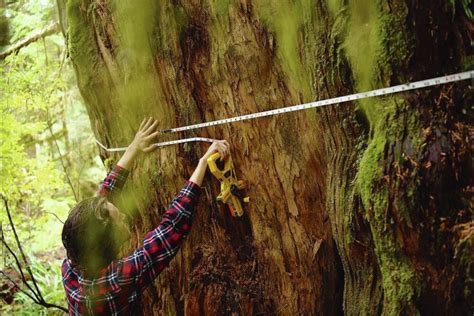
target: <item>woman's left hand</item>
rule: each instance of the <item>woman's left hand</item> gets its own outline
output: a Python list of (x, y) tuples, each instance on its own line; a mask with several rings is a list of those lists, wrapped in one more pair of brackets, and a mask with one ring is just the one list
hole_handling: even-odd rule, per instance
[(132, 142), (129, 147), (142, 152), (148, 153), (155, 149), (153, 142), (159, 134), (159, 131), (155, 131), (158, 121), (150, 117), (144, 119), (141, 124)]

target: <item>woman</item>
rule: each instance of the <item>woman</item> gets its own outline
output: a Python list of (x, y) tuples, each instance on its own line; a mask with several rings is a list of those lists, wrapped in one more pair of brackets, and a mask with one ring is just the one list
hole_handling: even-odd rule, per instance
[(151, 152), (154, 148), (153, 141), (160, 133), (155, 131), (158, 122), (150, 118), (143, 121), (134, 139), (122, 157), (109, 173), (102, 184), (97, 197), (87, 199), (79, 203), (71, 210), (62, 230), (62, 240), (67, 252), (67, 256), (62, 265), (62, 274), (70, 315), (93, 314), (121, 315), (138, 313), (141, 293), (159, 274), (176, 254), (183, 240), (190, 232), (194, 208), (207, 167), (207, 158), (218, 151), (225, 160), (230, 145), (224, 140), (214, 141), (202, 158), (192, 175), (178, 194), (172, 201), (161, 222), (157, 227), (145, 235), (143, 245), (126, 257), (118, 258), (121, 245), (130, 238), (130, 231), (125, 220), (126, 216), (113, 204), (126, 181), (133, 160), (141, 152)]

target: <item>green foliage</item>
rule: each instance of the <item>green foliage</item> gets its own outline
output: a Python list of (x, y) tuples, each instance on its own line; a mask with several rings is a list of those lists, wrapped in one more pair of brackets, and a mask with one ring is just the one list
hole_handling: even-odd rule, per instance
[[(65, 44), (62, 35), (55, 34), (33, 43), (0, 62), (0, 109), (1, 113), (0, 138), (0, 163), (1, 183), (0, 192), (7, 197), (15, 226), (24, 250), (29, 256), (35, 277), (39, 282), (42, 293), (48, 302), (65, 306), (64, 291), (62, 287), (59, 267), (64, 256), (61, 240), (62, 223), (57, 219), (65, 220), (69, 210), (77, 200), (92, 195), (104, 173), (97, 156), (89, 121), (75, 84), (75, 78), (71, 66), (65, 58)], [(28, 0), (6, 6), (12, 35), (9, 41), (13, 42), (50, 23), (56, 16), (55, 0), (40, 1)], [(16, 294), (14, 305), (0, 304), (0, 315), (18, 311), (24, 314), (45, 314), (44, 308), (34, 304), (23, 294)], [(3, 203), (0, 206), (0, 218), (6, 241), (19, 255)], [(4, 251), (0, 268), (15, 267), (13, 258)], [(2, 284), (5, 279), (0, 277)]]
[[(65, 306), (65, 298), (61, 278), (60, 271), (62, 259), (52, 257), (48, 257), (48, 264), (44, 262), (45, 257), (40, 260), (34, 256), (29, 256), (30, 266), (38, 286), (45, 300), (49, 303)], [(64, 313), (56, 309), (47, 309), (47, 310), (40, 306), (32, 303), (31, 299), (21, 292), (18, 292), (15, 296), (13, 305), (5, 305), (0, 308), (0, 312), (5, 314), (38, 315), (64, 315)], [(33, 283), (30, 280), (29, 284), (33, 287)]]
[(11, 4), (7, 5), (5, 11), (7, 19), (9, 16), (9, 26), (12, 31), (10, 41), (13, 43), (27, 35), (43, 27), (56, 16), (55, 7), (55, 1), (45, 0), (34, 1), (28, 0), (30, 1), (11, 1)]
[(43, 75), (48, 75), (37, 65), (32, 65), (24, 56), (13, 56), (6, 61), (6, 65), (1, 69), (3, 74), (0, 80), (0, 86), (7, 96), (0, 101), (0, 108), (2, 117), (0, 153), (2, 157), (0, 168), (2, 175), (2, 193), (11, 200), (19, 200), (27, 197), (30, 202), (38, 204), (42, 196), (51, 195), (53, 191), (60, 189), (62, 184), (60, 174), (54, 167), (52, 162), (43, 160), (33, 159), (31, 157), (37, 149), (34, 145), (28, 147), (28, 140), (36, 138), (47, 130), (47, 121), (48, 97), (45, 93), (45, 85), (56, 85)]

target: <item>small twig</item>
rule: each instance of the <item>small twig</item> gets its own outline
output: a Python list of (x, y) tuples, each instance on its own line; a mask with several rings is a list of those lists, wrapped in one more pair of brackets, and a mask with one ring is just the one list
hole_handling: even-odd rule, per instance
[(2, 238), (2, 244), (6, 247), (8, 251), (13, 257), (20, 272), (20, 275), (23, 282), (27, 287), (33, 294), (36, 298), (36, 300), (39, 300), (39, 298), (37, 294), (27, 281), (22, 268), (21, 265), (21, 264), (17, 256), (6, 242), (4, 238)]
[(65, 222), (61, 220), (58, 216), (58, 214), (57, 216), (54, 212), (44, 211), (42, 212), (50, 214), (52, 215), (58, 219), (63, 225), (64, 223)]
[(54, 138), (54, 133), (52, 129), (52, 125), (50, 123), (49, 117), (49, 113), (47, 113), (48, 117), (48, 129), (50, 133), (55, 144), (57, 150), (60, 157), (60, 161), (64, 172), (66, 176), (67, 180), (75, 198), (76, 202), (79, 202), (77, 194), (75, 189), (68, 172), (63, 160), (64, 160), (63, 156), (60, 149), (57, 141), (55, 137)]
[[(73, 184), (66, 167), (63, 160), (64, 160), (63, 156), (60, 149), (57, 141), (55, 137), (54, 138), (54, 133), (52, 129), (52, 121), (48, 109), (46, 112), (48, 122), (47, 123), (47, 127), (55, 144), (57, 150), (60, 157), (60, 161), (64, 172), (66, 176), (69, 186), (70, 186), (76, 201), (77, 202), (79, 202), (79, 198), (77, 194)], [(53, 81), (54, 83), (58, 80), (61, 75), (62, 71), (66, 58), (66, 50), (63, 50), (63, 57), (61, 60), (60, 66), (58, 70), (57, 74), (54, 80)], [(52, 95), (55, 90), (51, 90), (48, 96), (48, 103), (51, 98)]]
[(35, 298), (30, 294), (24, 290), (12, 279), (7, 275), (4, 271), (0, 270), (0, 274), (1, 274), (11, 282), (15, 287), (16, 288), (27, 296), (31, 299), (36, 303), (38, 302), (36, 298)]
[(32, 279), (34, 285), (40, 298), (42, 298), (42, 296), (39, 288), (30, 267), (25, 254), (21, 246), (21, 244), (14, 225), (8, 205), (8, 202), (6, 198), (2, 195), (7, 212), (8, 218), (14, 234), (16, 242), (20, 251), (20, 253), (28, 271)]
[[(29, 272), (35, 287), (38, 292), (36, 292), (28, 285), (27, 285), (36, 297), (41, 298), (41, 294), (39, 289), (34, 278), (25, 255), (21, 246), (15, 227), (13, 223), (8, 204), (8, 201), (5, 196), (1, 195), (1, 197), (4, 201), (4, 204), (7, 212), (8, 218), (14, 234), (17, 244), (24, 261), (26, 265), (27, 271)], [(27, 284), (26, 279), (22, 270), (20, 261), (3, 238), (2, 237), (2, 241), (9, 251), (14, 257), (16, 261), (21, 274), (24, 281)]]
[(52, 307), (57, 308), (67, 313), (69, 311), (65, 307), (50, 303), (45, 302), (44, 300), (40, 301), (39, 301), (33, 297), (19, 286), (16, 282), (7, 275), (4, 271), (0, 270), (0, 274), (1, 274), (11, 282), (15, 287), (16, 288), (30, 298), (33, 302), (37, 304), (45, 307), (48, 308)]
[[(6, 257), (3, 247), (3, 242), (2, 244), (2, 251), (3, 257), (2, 255), (3, 262), (3, 266), (6, 266)], [(4, 240), (3, 226), (2, 224), (4, 223), (0, 222), (0, 231), (1, 239)]]
[(1, 239), (2, 243), (7, 249), (13, 257), (19, 269), (22, 281), (25, 285), (34, 295), (29, 294), (24, 290), (19, 287), (6, 273), (0, 270), (1, 275), (2, 274), (14, 284), (17, 288), (31, 299), (37, 304), (43, 306), (47, 308), (56, 308), (61, 310), (67, 313), (68, 312), (67, 308), (54, 304), (46, 302), (42, 295), (37, 282), (27, 261), (26, 256), (21, 246), (11, 215), (8, 204), (7, 198), (1, 193), (0, 196), (3, 200), (7, 212), (8, 218), (14, 234), (16, 241), (24, 262), (25, 262), (27, 270), (30, 275), (32, 281), (36, 291), (31, 287), (27, 281), (25, 276), (19, 259), (8, 244), (5, 239), (3, 233), (3, 228), (1, 227), (2, 238)]

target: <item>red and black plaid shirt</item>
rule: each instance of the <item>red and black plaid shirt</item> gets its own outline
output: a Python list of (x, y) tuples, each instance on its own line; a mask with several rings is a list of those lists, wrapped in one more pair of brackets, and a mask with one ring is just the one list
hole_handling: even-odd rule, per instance
[[(185, 185), (171, 203), (158, 227), (148, 233), (144, 238), (142, 246), (124, 258), (112, 262), (106, 267), (100, 271), (100, 275), (96, 278), (91, 280), (84, 278), (82, 274), (72, 267), (69, 259), (65, 259), (62, 265), (62, 276), (67, 298), (70, 315), (91, 314), (122, 315), (132, 313), (137, 307), (142, 292), (158, 275), (169, 263), (176, 254), (182, 242), (190, 231), (193, 215), (193, 207), (200, 192), (200, 186), (190, 181), (186, 181)], [(109, 199), (120, 192), (128, 175), (128, 171), (116, 165), (107, 176), (101, 186), (98, 195), (105, 196)]]

